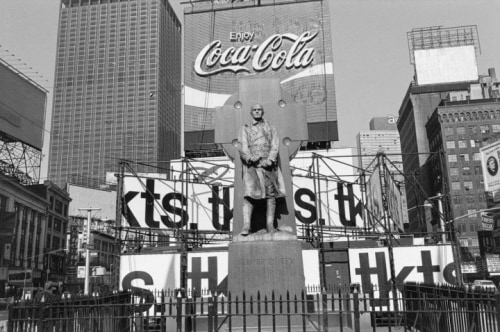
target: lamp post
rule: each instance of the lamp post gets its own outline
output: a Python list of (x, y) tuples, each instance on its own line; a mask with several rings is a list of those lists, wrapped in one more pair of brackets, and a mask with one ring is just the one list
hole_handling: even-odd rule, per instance
[[(446, 236), (445, 227), (444, 212), (443, 208), (442, 199), (445, 197), (440, 193), (439, 192), (436, 196), (428, 197), (426, 201), (437, 200), (438, 204), (439, 224), (441, 232), (441, 241), (444, 245), (446, 242)], [(426, 205), (427, 203), (423, 205), (425, 206), (429, 206), (429, 204), (432, 208), (432, 204), (428, 203), (428, 205)]]

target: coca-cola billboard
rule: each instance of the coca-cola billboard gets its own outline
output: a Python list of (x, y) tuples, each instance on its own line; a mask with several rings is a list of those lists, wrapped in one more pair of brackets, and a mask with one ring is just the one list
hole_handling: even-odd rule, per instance
[[(232, 46), (223, 51), (221, 40), (216, 40), (208, 44), (197, 56), (194, 67), (195, 72), (200, 76), (207, 76), (229, 71), (234, 73), (243, 72), (261, 72), (268, 69), (279, 70), (284, 64), (286, 69), (299, 68), (307, 68), (313, 61), (314, 48), (307, 48), (306, 45), (317, 36), (317, 32), (312, 33), (308, 31), (299, 36), (292, 34), (275, 34), (266, 39), (263, 43), (254, 45), (244, 45), (237, 48)], [(285, 39), (294, 42), (289, 52), (281, 49)], [(251, 62), (251, 69), (245, 66), (246, 62)]]
[(184, 21), (185, 32), (184, 43), (185, 102), (184, 114), (185, 150), (211, 149), (215, 146), (213, 137), (215, 108), (222, 106), (237, 89), (238, 79), (251, 77), (260, 78), (279, 78), (283, 89), (293, 97), (295, 101), (306, 105), (306, 116), (309, 128), (309, 141), (336, 141), (338, 137), (330, 21), (328, 14), (328, 1), (313, 1), (297, 2), (281, 1), (263, 2), (259, 5), (252, 1), (246, 2), (219, 4), (209, 1), (200, 1), (186, 7)]

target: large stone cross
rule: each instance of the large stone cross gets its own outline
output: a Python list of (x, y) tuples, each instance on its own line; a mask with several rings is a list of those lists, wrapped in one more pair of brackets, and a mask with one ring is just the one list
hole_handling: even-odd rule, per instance
[(277, 202), (276, 215), (279, 227), (286, 226), (296, 237), (295, 215), (291, 174), (289, 162), (300, 148), (301, 141), (306, 141), (308, 137), (305, 108), (303, 104), (296, 103), (281, 87), (278, 79), (240, 79), (239, 84), (239, 90), (228, 99), (224, 106), (217, 108), (215, 114), (215, 143), (222, 144), (225, 153), (234, 161), (235, 169), (233, 225), (233, 235), (239, 234), (243, 226), (243, 214), (242, 209), (243, 193), (242, 163), (238, 149), (238, 133), (243, 124), (251, 122), (250, 110), (251, 106), (258, 103), (264, 107), (264, 119), (276, 128), (280, 139), (279, 158), (278, 162), (282, 172), (285, 184), (286, 198)]

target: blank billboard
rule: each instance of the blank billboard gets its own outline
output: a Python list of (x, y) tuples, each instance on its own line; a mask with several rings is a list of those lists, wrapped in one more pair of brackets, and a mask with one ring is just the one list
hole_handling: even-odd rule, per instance
[(415, 59), (415, 67), (418, 85), (469, 81), (478, 80), (478, 71), (474, 46), (467, 46), (440, 48), (420, 50), (414, 51)]
[(46, 101), (46, 92), (19, 75), (0, 62), (0, 131), (16, 140), (21, 141), (39, 150), (42, 150), (44, 121)]

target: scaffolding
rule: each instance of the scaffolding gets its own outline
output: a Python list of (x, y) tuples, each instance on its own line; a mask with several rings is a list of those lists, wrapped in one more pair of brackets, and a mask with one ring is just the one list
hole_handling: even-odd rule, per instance
[(12, 138), (1, 132), (0, 133), (0, 173), (14, 178), (24, 185), (33, 185), (39, 183), (40, 175), (40, 168), (42, 156), (42, 152), (18, 140)]
[(407, 33), (410, 61), (413, 66), (415, 62), (414, 51), (419, 50), (464, 46), (474, 46), (476, 57), (481, 53), (477, 25), (468, 25), (466, 26), (444, 28), (441, 26), (436, 26), (419, 28), (415, 28), (411, 31)]

